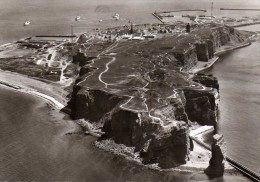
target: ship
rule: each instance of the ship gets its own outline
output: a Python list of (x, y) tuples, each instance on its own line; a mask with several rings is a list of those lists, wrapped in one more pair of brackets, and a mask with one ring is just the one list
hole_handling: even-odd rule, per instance
[(24, 21), (24, 26), (26, 26), (30, 25), (31, 22), (30, 21), (26, 21), (25, 23)]
[(78, 21), (82, 18), (80, 16), (76, 16), (75, 21)]

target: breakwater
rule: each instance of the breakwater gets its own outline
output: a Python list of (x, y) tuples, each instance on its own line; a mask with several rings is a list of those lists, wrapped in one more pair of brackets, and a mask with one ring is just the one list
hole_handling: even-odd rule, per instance
[(162, 23), (165, 23), (163, 21), (156, 13), (152, 13), (152, 15)]
[(251, 9), (237, 8), (232, 9), (234, 8), (220, 8), (220, 10), (230, 10), (234, 11), (232, 10), (243, 11), (260, 11), (260, 9)]
[(189, 11), (196, 11), (207, 12), (207, 10), (203, 9), (180, 9), (182, 10), (177, 10), (167, 11), (163, 11), (159, 13), (171, 13), (176, 12)]

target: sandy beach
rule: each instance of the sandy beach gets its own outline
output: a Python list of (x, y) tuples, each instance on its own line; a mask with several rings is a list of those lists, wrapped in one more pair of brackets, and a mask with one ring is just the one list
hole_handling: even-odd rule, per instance
[(0, 81), (17, 87), (21, 88), (16, 90), (24, 92), (26, 93), (35, 95), (49, 101), (50, 102), (60, 109), (65, 105), (66, 105), (67, 101), (68, 101), (66, 97), (69, 93), (62, 88), (62, 86), (57, 84), (45, 82), (31, 78), (25, 75), (20, 74), (7, 71), (0, 70)]

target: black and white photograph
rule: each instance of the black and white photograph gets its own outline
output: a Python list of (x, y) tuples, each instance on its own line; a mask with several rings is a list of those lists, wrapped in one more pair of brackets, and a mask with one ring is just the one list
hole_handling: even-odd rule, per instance
[(260, 0), (76, 0), (0, 0), (0, 182), (249, 182), (260, 181)]

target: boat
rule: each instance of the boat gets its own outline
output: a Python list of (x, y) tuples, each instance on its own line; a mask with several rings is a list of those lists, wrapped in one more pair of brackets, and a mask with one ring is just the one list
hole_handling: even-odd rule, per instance
[(102, 22), (104, 20), (100, 19), (99, 22)]
[(26, 26), (30, 25), (30, 21), (26, 21), (25, 23), (24, 21), (24, 26)]
[(112, 17), (114, 18), (119, 17), (119, 14), (118, 13), (114, 13), (116, 14)]
[(78, 21), (82, 18), (80, 16), (76, 16), (75, 21)]
[(119, 20), (119, 15), (120, 14), (116, 13), (115, 14), (113, 17), (115, 20)]

